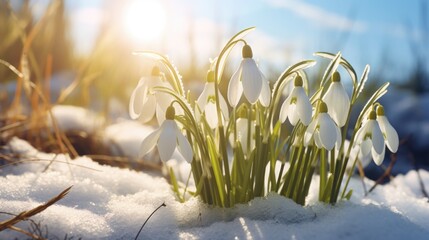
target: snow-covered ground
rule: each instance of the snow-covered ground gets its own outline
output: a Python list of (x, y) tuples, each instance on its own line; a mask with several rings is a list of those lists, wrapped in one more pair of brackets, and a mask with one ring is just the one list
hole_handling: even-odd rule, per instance
[[(378, 239), (382, 237), (386, 239), (426, 239), (429, 234), (429, 206), (428, 199), (422, 197), (416, 172), (412, 171), (405, 175), (397, 176), (390, 184), (377, 187), (367, 198), (363, 194), (360, 180), (352, 178), (351, 185), (355, 192), (351, 200), (342, 202), (335, 206), (326, 205), (316, 202), (317, 189), (312, 189), (308, 200), (308, 207), (303, 207), (286, 198), (273, 194), (230, 209), (222, 209), (206, 206), (196, 198), (192, 198), (185, 203), (179, 203), (175, 198), (166, 180), (158, 175), (107, 166), (102, 166), (88, 158), (81, 157), (72, 161), (65, 156), (39, 152), (26, 142), (15, 137), (6, 147), (13, 151), (21, 154), (22, 159), (33, 160), (22, 164), (2, 168), (0, 174), (0, 211), (17, 214), (42, 204), (68, 187), (73, 185), (71, 192), (63, 199), (31, 219), (48, 227), (49, 237), (62, 239), (65, 235), (87, 239), (134, 239), (141, 225), (156, 207), (165, 202), (167, 206), (160, 209), (149, 221), (138, 239)], [(27, 237), (11, 230), (0, 231), (0, 239), (24, 239)], [(46, 172), (42, 172), (47, 163), (35, 160), (56, 160)], [(420, 171), (424, 183), (429, 186), (429, 172)], [(28, 228), (29, 222), (21, 222), (17, 226), (24, 229)], [(0, 214), (0, 222), (11, 217)], [(373, 184), (370, 180), (366, 180), (368, 186)]]
[[(344, 201), (334, 206), (323, 204), (317, 201), (318, 187), (311, 188), (307, 199), (308, 205), (303, 207), (286, 198), (273, 193), (264, 198), (255, 199), (247, 204), (238, 205), (230, 209), (221, 209), (208, 206), (200, 202), (198, 198), (192, 198), (183, 204), (177, 201), (167, 181), (158, 173), (142, 172), (101, 165), (86, 157), (81, 157), (71, 160), (66, 156), (39, 152), (28, 143), (18, 138), (13, 138), (6, 146), (6, 150), (19, 153), (24, 163), (0, 167), (0, 211), (16, 214), (44, 203), (69, 186), (73, 186), (69, 194), (63, 199), (31, 219), (46, 227), (50, 239), (63, 239), (66, 235), (75, 239), (134, 239), (141, 226), (154, 209), (164, 203), (167, 207), (162, 207), (149, 221), (140, 235), (139, 239), (381, 239), (426, 239), (429, 235), (429, 201), (422, 196), (416, 171), (411, 171), (404, 175), (398, 175), (387, 185), (379, 186), (367, 196), (364, 195), (361, 181), (357, 178), (352, 178), (350, 185), (355, 191), (350, 201)], [(114, 142), (124, 154), (131, 157), (136, 156), (141, 141), (153, 128), (124, 120), (107, 127), (104, 131), (106, 142)], [(59, 107), (53, 111), (62, 129), (78, 129), (89, 131), (99, 128), (101, 124), (97, 117), (78, 109)], [(28, 239), (26, 235), (10, 230), (0, 231), (0, 239)], [(425, 185), (429, 187), (429, 172), (421, 170), (420, 174)], [(25, 230), (29, 228), (30, 222), (26, 221), (15, 225)], [(0, 213), (0, 222), (12, 216)], [(374, 183), (366, 178), (365, 182), (368, 188)], [(49, 159), (54, 161), (45, 172)], [(186, 172), (189, 168), (181, 165), (182, 172)], [(313, 186), (317, 186), (318, 177), (315, 177)]]

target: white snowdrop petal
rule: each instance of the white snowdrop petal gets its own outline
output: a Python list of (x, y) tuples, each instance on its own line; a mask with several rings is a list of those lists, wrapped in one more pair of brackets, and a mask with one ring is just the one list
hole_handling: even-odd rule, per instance
[(299, 116), (302, 123), (306, 126), (310, 123), (312, 115), (312, 106), (307, 95), (306, 95), (304, 90), (302, 87), (298, 87), (296, 88), (300, 89), (297, 95), (297, 110), (296, 108), (297, 113)]
[(136, 119), (140, 116), (146, 96), (147, 88), (147, 86), (140, 84), (133, 90), (133, 91), (130, 98), (129, 107), (129, 112), (130, 116), (132, 119)]
[(146, 99), (146, 101), (143, 106), (142, 111), (138, 119), (144, 123), (145, 123), (151, 120), (155, 114), (157, 103), (156, 105), (156, 100), (154, 96), (153, 95), (149, 96), (149, 94)]
[(314, 119), (309, 125), (306, 130), (304, 136), (304, 145), (306, 148), (309, 144), (311, 140), (313, 135), (318, 122), (318, 119)]
[(386, 142), (386, 144), (390, 151), (394, 153), (398, 150), (399, 143), (399, 139), (398, 135), (396, 131), (392, 126), (388, 120), (385, 116), (377, 116), (377, 119), (379, 123), (381, 129), (384, 135)]
[(330, 84), (330, 85), (324, 97), (323, 96), (323, 100), (328, 106), (328, 112), (339, 127), (343, 127), (345, 125), (350, 107), (350, 101), (348, 95), (343, 86), (340, 82), (334, 82)]
[(235, 72), (231, 78), (229, 83), (227, 95), (229, 103), (233, 107), (237, 106), (238, 103), (241, 97), (243, 92), (243, 88), (242, 84), (240, 80), (241, 76), (241, 65), (240, 68)]
[(216, 104), (212, 102), (208, 102), (206, 105), (204, 110), (207, 122), (211, 129), (213, 129), (217, 127), (218, 123), (218, 117), (217, 113)]
[(334, 86), (334, 90), (333, 95), (336, 102), (337, 103), (335, 109), (337, 116), (337, 120), (338, 120), (337, 124), (341, 127), (345, 125), (349, 111), (350, 107), (350, 101), (348, 95), (343, 86), (340, 82), (335, 82), (333, 88)]
[(294, 102), (294, 104), (290, 104), (288, 110), (288, 115), (290, 123), (294, 126), (298, 123), (299, 117), (298, 112), (297, 114), (298, 108), (297, 110), (297, 106)]
[(156, 115), (159, 127), (160, 126), (161, 126), (165, 119), (165, 113), (166, 109), (163, 109), (160, 105), (156, 105)]
[(336, 143), (335, 145), (336, 149), (340, 149), (342, 141), (342, 135), (340, 129), (336, 126), (335, 125), (336, 133)]
[(318, 131), (316, 131), (313, 136), (314, 140), (315, 143), (318, 148), (322, 148), (324, 147), (322, 141), (320, 134), (320, 132)]
[(378, 153), (374, 150), (376, 149), (371, 149), (371, 151), (372, 157), (374, 161), (376, 164), (376, 165), (380, 166), (382, 163), (384, 159), (385, 153), (385, 149), (384, 147), (381, 153)]
[(263, 73), (260, 73), (262, 77), (262, 87), (259, 99), (260, 102), (264, 107), (268, 107), (270, 103), (271, 99), (271, 94), (270, 87), (268, 81), (266, 81), (262, 74)]
[(327, 113), (320, 113), (319, 116), (319, 124), (320, 128), (319, 129), (320, 135), (320, 139), (325, 149), (330, 150), (332, 150), (334, 147), (337, 139), (336, 126), (332, 119), (331, 119)]
[(370, 122), (372, 130), (372, 140), (373, 146), (376, 152), (380, 154), (384, 151), (385, 146), (384, 139), (383, 135), (378, 124), (375, 120), (370, 120)]
[(364, 157), (368, 156), (371, 151), (372, 147), (372, 144), (370, 139), (367, 139), (363, 141), (362, 142), (360, 145), (360, 153), (362, 157)]
[(178, 129), (177, 137), (179, 149), (179, 151), (187, 162), (190, 163), (192, 162), (193, 157), (193, 153), (192, 148), (187, 138), (181, 134), (179, 130)]
[(355, 142), (355, 144), (359, 145), (360, 144), (364, 141), (364, 139), (366, 132), (366, 127), (367, 129), (366, 123), (360, 127), (356, 133)]
[(371, 162), (371, 158), (369, 154), (368, 154), (365, 156), (361, 156), (361, 154), (359, 154), (359, 160), (361, 161), (363, 168), (364, 168), (370, 164)]
[(284, 123), (286, 120), (288, 116), (290, 103), (290, 98), (288, 97), (283, 103), (280, 110), (279, 116), (282, 123)]
[(161, 133), (161, 129), (157, 129), (151, 133), (145, 138), (141, 144), (141, 146), (139, 152), (139, 157), (143, 157), (145, 155), (154, 148), (158, 141), (159, 137)]
[(166, 111), (166, 110), (173, 100), (173, 99), (169, 94), (162, 92), (156, 92), (155, 95), (157, 101), (157, 105), (158, 105), (164, 110), (162, 111)]
[(214, 90), (213, 92), (209, 91), (210, 89), (209, 84), (212, 84), (208, 82), (206, 82), (204, 88), (202, 92), (198, 98), (196, 104), (197, 102), (198, 107), (203, 111), (207, 102), (207, 100), (210, 95), (214, 95)]
[(177, 145), (177, 126), (174, 120), (166, 120), (162, 123), (161, 127), (162, 131), (159, 137), (158, 144), (158, 150), (161, 160), (165, 162), (166, 161), (170, 159)]
[(260, 73), (254, 60), (250, 58), (248, 59), (243, 59), (242, 62), (242, 70), (241, 79), (243, 87), (243, 91), (246, 98), (250, 103), (254, 104), (258, 99), (261, 93), (262, 87), (262, 77)]

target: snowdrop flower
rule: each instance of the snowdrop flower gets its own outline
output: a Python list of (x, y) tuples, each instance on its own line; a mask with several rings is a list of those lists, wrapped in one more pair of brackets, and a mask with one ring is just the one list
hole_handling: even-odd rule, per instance
[[(252, 115), (250, 121), (249, 120), (249, 116), (247, 116), (248, 109), (245, 105), (241, 105), (238, 110), (236, 122), (236, 130), (237, 136), (235, 137), (232, 133), (229, 138), (230, 142), (232, 146), (235, 146), (235, 139), (241, 144), (241, 146), (243, 153), (247, 154), (251, 152), (255, 147), (255, 144), (253, 136), (255, 132), (255, 120)], [(250, 140), (250, 145), (248, 144), (248, 140), (249, 134), (250, 134), (251, 139)], [(249, 122), (250, 123), (250, 127), (249, 129)]]
[(357, 131), (355, 140), (356, 144), (360, 146), (361, 155), (364, 156), (371, 154), (374, 161), (377, 165), (381, 165), (384, 158), (385, 152), (385, 145), (384, 141), (383, 134), (377, 121), (376, 120), (376, 112), (372, 109), (366, 122), (364, 122), (360, 129)]
[(250, 46), (246, 44), (242, 50), (242, 60), (239, 68), (233, 75), (229, 83), (228, 90), (228, 101), (232, 107), (236, 107), (244, 91), (245, 98), (252, 104), (255, 104), (258, 100), (262, 105), (266, 107), (270, 104), (271, 96), (269, 84), (262, 74), (253, 58), (253, 54)]
[[(130, 99), (129, 108), (129, 114), (132, 119), (138, 119), (145, 123), (151, 120), (156, 112), (159, 122), (159, 123), (163, 122), (165, 114), (164, 113), (166, 108), (170, 105), (172, 98), (167, 94), (159, 92), (154, 93), (150, 91), (153, 87), (160, 86), (170, 86), (165, 82), (164, 77), (159, 68), (156, 65), (152, 70), (151, 76), (147, 77), (142, 77), (139, 82), (137, 86), (133, 91)], [(158, 117), (160, 115), (162, 115), (160, 119)]]
[[(207, 78), (207, 81), (204, 87), (203, 91), (197, 100), (197, 104), (200, 109), (196, 111), (198, 119), (200, 116), (200, 110), (205, 114), (207, 122), (211, 129), (217, 128), (218, 124), (218, 116), (215, 99), (215, 85), (214, 72), (209, 70)], [(228, 106), (225, 100), (219, 90), (218, 92), (220, 107), (224, 120), (228, 120), (229, 116)]]
[(318, 148), (324, 148), (327, 150), (332, 150), (335, 145), (338, 149), (341, 144), (341, 133), (338, 127), (332, 119), (327, 112), (328, 112), (328, 106), (323, 101), (319, 103), (319, 112), (307, 128), (304, 135), (304, 146), (307, 147), (310, 143), (313, 138), (315, 143)]
[(165, 118), (167, 119), (161, 124), (160, 128), (156, 130), (147, 136), (142, 142), (140, 151), (139, 156), (143, 156), (153, 149), (157, 145), (159, 155), (162, 161), (165, 162), (169, 160), (172, 156), (176, 148), (186, 161), (190, 163), (193, 158), (193, 154), (191, 146), (186, 137), (182, 134), (174, 120), (175, 114), (175, 110), (173, 106), (169, 106), (167, 109)]
[(377, 108), (377, 121), (381, 130), (382, 133), (385, 140), (385, 143), (391, 152), (395, 153), (398, 149), (399, 141), (399, 139), (398, 135), (396, 131), (392, 126), (386, 117), (384, 113), (384, 107), (380, 105)]
[(305, 92), (303, 86), (303, 82), (301, 76), (296, 76), (294, 83), (294, 87), (291, 93), (284, 102), (281, 107), (280, 114), (280, 120), (284, 123), (288, 117), (290, 122), (294, 127), (299, 119), (306, 127), (310, 123), (312, 115), (312, 106), (308, 97)]
[(346, 123), (349, 112), (350, 106), (350, 101), (348, 95), (340, 81), (340, 74), (335, 71), (332, 77), (332, 81), (327, 91), (323, 97), (322, 100), (327, 104), (328, 108), (328, 113), (333, 119), (339, 127), (343, 127)]

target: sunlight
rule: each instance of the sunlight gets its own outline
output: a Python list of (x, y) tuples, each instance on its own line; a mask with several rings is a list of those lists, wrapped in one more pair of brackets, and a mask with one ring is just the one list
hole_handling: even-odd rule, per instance
[(160, 38), (164, 30), (166, 21), (166, 16), (165, 11), (163, 7), (159, 1), (151, 0), (146, 0), (144, 1), (134, 1), (129, 4), (125, 7), (123, 21), (124, 28), (127, 34), (135, 41), (152, 42)]

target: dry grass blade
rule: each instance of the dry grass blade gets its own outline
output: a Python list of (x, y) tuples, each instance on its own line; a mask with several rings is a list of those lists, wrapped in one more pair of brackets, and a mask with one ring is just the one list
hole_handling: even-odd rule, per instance
[(394, 165), (395, 165), (397, 158), (396, 154), (391, 154), (391, 161), (389, 165), (381, 177), (377, 179), (377, 181), (375, 183), (368, 192), (369, 193), (373, 191), (379, 184), (383, 183), (384, 179), (391, 176), (391, 173)]
[(24, 230), (20, 228), (13, 226), (11, 226), (8, 228), (17, 232), (19, 232), (28, 236), (32, 238), (33, 239), (39, 240), (43, 240), (46, 239), (42, 237), (34, 234), (30, 232)]
[(45, 210), (52, 205), (66, 196), (69, 192), (72, 187), (73, 186), (70, 186), (59, 194), (44, 204), (30, 210), (22, 212), (15, 217), (5, 221), (1, 222), (0, 223), (0, 231), (2, 231), (13, 226), (14, 225), (19, 222), (27, 219)]

